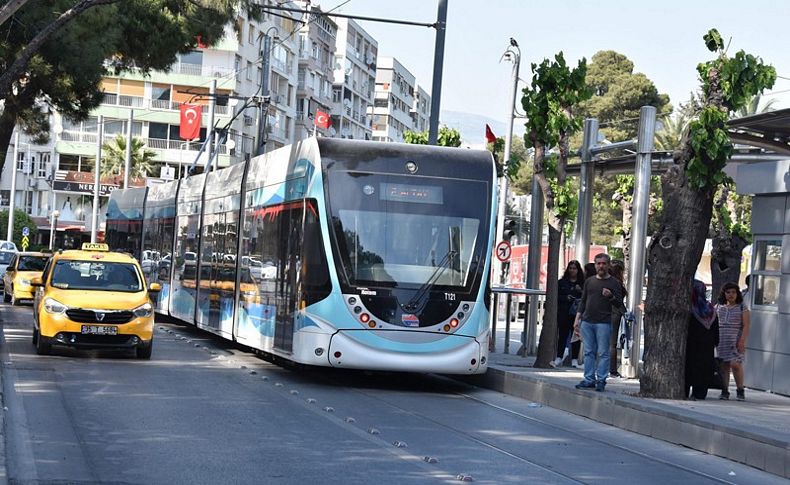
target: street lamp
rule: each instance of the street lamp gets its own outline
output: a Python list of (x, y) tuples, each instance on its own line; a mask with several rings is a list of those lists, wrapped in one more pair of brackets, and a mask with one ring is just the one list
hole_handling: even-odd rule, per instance
[(49, 249), (52, 250), (54, 249), (55, 233), (56, 231), (57, 221), (60, 215), (60, 211), (56, 209), (51, 212), (51, 228), (49, 244)]
[[(265, 32), (260, 33), (258, 37), (259, 49), (262, 64), (260, 84), (255, 96), (262, 97), (258, 102), (258, 118), (256, 124), (256, 137), (253, 149), (253, 156), (262, 155), (266, 137), (265, 132), (266, 127), (264, 115), (264, 108), (267, 107), (270, 95), (269, 88), (269, 80), (270, 60), (272, 47), (269, 32), (274, 31), (276, 38), (279, 34), (278, 29), (274, 26), (268, 28)], [(261, 41), (263, 41), (263, 45), (261, 47)]]

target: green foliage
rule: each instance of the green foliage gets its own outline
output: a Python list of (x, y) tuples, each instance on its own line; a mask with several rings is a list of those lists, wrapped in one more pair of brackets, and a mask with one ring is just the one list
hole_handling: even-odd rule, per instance
[(732, 57), (727, 57), (721, 36), (716, 29), (712, 29), (703, 37), (707, 47), (718, 54), (716, 59), (698, 65), (697, 70), (700, 76), (705, 104), (697, 120), (692, 121), (689, 126), (690, 141), (692, 154), (687, 166), (687, 173), (691, 186), (701, 190), (711, 190), (728, 180), (722, 171), (732, 152), (732, 148), (725, 124), (731, 111), (736, 111), (747, 105), (755, 96), (772, 87), (776, 79), (776, 70), (771, 66), (764, 65), (760, 58), (739, 51)]
[[(20, 209), (14, 209), (14, 221), (12, 234), (12, 238), (21, 251), (22, 227), (29, 227), (29, 240), (34, 240), (38, 232), (36, 224), (29, 215)], [(0, 213), (0, 238), (4, 239), (7, 235), (8, 221), (9, 210), (2, 210)]]
[[(106, 142), (102, 145), (103, 154), (101, 168), (101, 176), (122, 174), (125, 166), (126, 148), (126, 138), (119, 134), (112, 141)], [(158, 153), (154, 151), (146, 149), (145, 143), (140, 138), (132, 137), (131, 177), (135, 178), (148, 176), (153, 170), (153, 162)]]
[[(437, 146), (454, 147), (459, 147), (462, 142), (460, 133), (458, 130), (450, 128), (445, 125), (440, 127), (437, 138)], [(410, 144), (418, 144), (427, 145), (429, 140), (429, 131), (417, 132), (407, 130), (404, 133), (404, 142)]]
[(609, 141), (615, 142), (634, 138), (637, 134), (639, 113), (642, 106), (655, 106), (659, 114), (669, 110), (669, 97), (665, 94), (660, 94), (654, 84), (643, 73), (633, 73), (633, 63), (625, 55), (612, 51), (599, 51), (592, 57), (586, 77), (586, 82), (594, 94), (588, 101), (581, 103), (579, 108), (582, 116), (599, 119), (601, 130)]
[(546, 173), (547, 179), (554, 195), (554, 200), (555, 204), (554, 209), (557, 216), (567, 219), (574, 217), (577, 211), (578, 203), (578, 191), (572, 184), (566, 183), (559, 185), (556, 171), (559, 160), (559, 156), (553, 155), (548, 157), (544, 161), (544, 169)]

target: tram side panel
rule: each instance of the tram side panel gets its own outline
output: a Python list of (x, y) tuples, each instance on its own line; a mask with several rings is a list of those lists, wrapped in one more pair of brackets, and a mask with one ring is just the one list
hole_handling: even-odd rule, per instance
[(171, 273), (173, 266), (173, 247), (176, 207), (176, 197), (178, 181), (150, 186), (147, 197), (143, 222), (143, 235), (142, 250), (143, 258), (141, 263), (148, 285), (155, 282), (161, 284), (161, 291), (152, 295), (154, 307), (156, 312), (167, 315), (169, 311), (169, 302), (171, 291)]
[(142, 226), (145, 200), (147, 191), (147, 187), (140, 187), (126, 190), (115, 190), (110, 195), (106, 217), (105, 234), (105, 241), (112, 251), (125, 252), (131, 254), (136, 258), (141, 260), (141, 252), (143, 228)]
[(196, 323), (198, 327), (229, 339), (233, 339), (234, 304), (236, 293), (236, 277), (237, 271), (241, 272), (240, 285), (242, 296), (250, 290), (249, 265), (239, 265), (237, 254), (237, 241), (242, 182), (245, 164), (238, 164), (209, 174), (206, 183), (200, 254), (200, 276), (198, 288)]
[(181, 180), (177, 199), (175, 231), (176, 235), (173, 256), (173, 266), (172, 289), (170, 301), (170, 315), (193, 325), (197, 300), (198, 269), (199, 231), (200, 215), (202, 208), (202, 193), (205, 174), (201, 174)]

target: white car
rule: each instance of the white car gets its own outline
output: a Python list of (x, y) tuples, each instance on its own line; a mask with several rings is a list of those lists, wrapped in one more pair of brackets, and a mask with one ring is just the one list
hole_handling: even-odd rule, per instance
[(4, 240), (0, 240), (0, 251), (5, 251), (18, 252), (18, 249), (16, 245), (13, 241)]
[(14, 251), (0, 250), (0, 290), (3, 290), (4, 288), (3, 278), (9, 263), (11, 262), (11, 260), (16, 253)]

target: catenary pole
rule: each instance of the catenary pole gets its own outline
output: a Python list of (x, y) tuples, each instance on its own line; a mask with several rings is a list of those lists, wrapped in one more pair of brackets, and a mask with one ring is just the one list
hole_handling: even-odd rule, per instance
[(127, 123), (127, 133), (125, 157), (124, 176), (124, 183), (123, 185), (124, 189), (129, 188), (130, 175), (132, 163), (132, 127), (134, 116), (134, 110), (130, 108)]
[(436, 36), (434, 57), (432, 86), (431, 97), (431, 110), (429, 124), (429, 128), (428, 145), (437, 145), (440, 109), (442, 78), (447, 15), (448, 0), (439, 0), (436, 27)]
[(103, 125), (104, 119), (103, 115), (99, 115), (97, 125), (96, 159), (94, 166), (95, 175), (94, 182), (94, 188), (93, 207), (91, 225), (91, 243), (97, 243), (98, 223), (100, 196), (100, 177), (102, 152), (103, 130)]
[(19, 158), (19, 131), (17, 130), (15, 134), (14, 143), (11, 186), (9, 201), (9, 209), (7, 233), (7, 241), (13, 241), (13, 229), (14, 221), (15, 201), (15, 197), (17, 177), (17, 165)]

